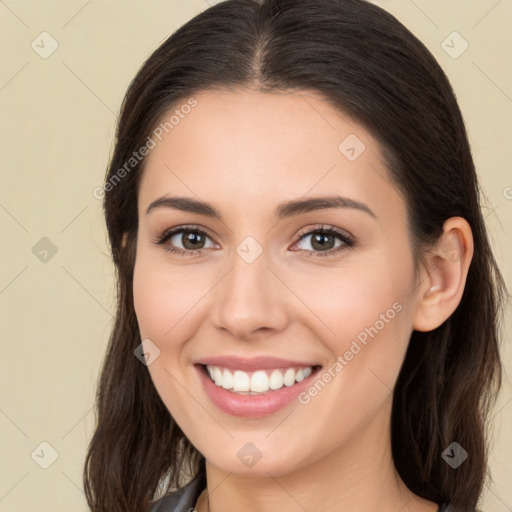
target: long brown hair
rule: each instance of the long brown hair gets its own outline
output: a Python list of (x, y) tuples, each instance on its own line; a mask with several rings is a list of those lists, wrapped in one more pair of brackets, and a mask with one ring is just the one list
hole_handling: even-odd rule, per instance
[[(180, 486), (197, 473), (205, 477), (205, 462), (174, 421), (158, 395), (147, 370), (132, 353), (141, 341), (133, 305), (132, 284), (137, 233), (137, 192), (145, 160), (127, 165), (134, 153), (144, 146), (163, 115), (191, 98), (194, 93), (219, 88), (251, 87), (258, 91), (287, 90), (312, 90), (366, 128), (382, 146), (391, 178), (406, 200), (413, 248), (419, 262), (424, 249), (439, 238), (445, 220), (456, 215), (465, 218), (472, 228), (475, 249), (461, 302), (450, 318), (432, 332), (413, 332), (394, 392), (391, 430), (394, 463), (403, 481), (415, 494), (438, 503), (449, 502), (454, 512), (467, 512), (476, 508), (487, 472), (486, 418), (501, 382), (501, 366), (498, 348), (499, 325), (506, 289), (490, 247), (480, 207), (480, 191), (462, 116), (448, 79), (426, 47), (389, 13), (363, 0), (226, 0), (199, 14), (174, 33), (148, 58), (130, 85), (123, 102), (113, 151), (104, 186), (104, 211), (117, 277), (117, 312), (97, 390), (97, 426), (89, 446), (84, 471), (84, 488), (92, 511), (147, 512), (160, 483), (166, 491)], [(454, 441), (468, 451), (469, 459), (454, 471), (440, 455)]]

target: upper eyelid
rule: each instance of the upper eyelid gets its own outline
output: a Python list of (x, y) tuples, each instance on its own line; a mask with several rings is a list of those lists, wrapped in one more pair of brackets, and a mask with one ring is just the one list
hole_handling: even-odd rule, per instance
[(213, 237), (208, 229), (202, 226), (198, 225), (183, 225), (164, 230), (162, 234), (159, 238), (166, 238), (188, 231), (192, 232), (196, 231), (205, 233), (207, 236), (213, 240), (216, 237)]
[(350, 239), (354, 239), (353, 235), (346, 230), (342, 228), (340, 228), (326, 224), (319, 224), (319, 225), (302, 229), (296, 235), (299, 239), (305, 236), (309, 236), (311, 234), (315, 232), (324, 231), (333, 231), (335, 235), (340, 236), (344, 236)]

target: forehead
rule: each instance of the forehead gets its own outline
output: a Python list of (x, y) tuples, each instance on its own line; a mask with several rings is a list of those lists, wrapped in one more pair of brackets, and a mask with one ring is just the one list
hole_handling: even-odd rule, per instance
[(377, 143), (368, 132), (313, 92), (304, 91), (296, 92), (283, 91), (264, 93), (242, 89), (235, 91), (205, 91), (194, 95), (195, 107), (181, 110), (179, 103), (163, 116), (160, 127), (178, 111), (156, 142), (147, 159), (140, 189), (139, 202), (142, 208), (159, 196), (166, 194), (209, 196), (208, 200), (218, 202), (220, 210), (236, 202), (241, 207), (261, 207), (264, 202), (279, 202), (286, 198), (315, 194), (336, 193), (367, 201), (397, 201), (397, 192), (388, 180), (383, 158)]

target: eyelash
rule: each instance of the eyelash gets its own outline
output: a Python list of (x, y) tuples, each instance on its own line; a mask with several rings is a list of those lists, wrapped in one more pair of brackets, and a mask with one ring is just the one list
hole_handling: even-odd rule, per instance
[[(340, 239), (343, 243), (342, 245), (325, 251), (314, 251), (302, 249), (296, 252), (306, 253), (308, 257), (326, 257), (345, 249), (354, 247), (356, 243), (355, 239), (347, 233), (336, 228), (332, 227), (326, 227), (322, 226), (307, 231), (298, 235), (298, 239), (297, 243), (308, 236), (317, 233), (324, 235), (332, 235)], [(209, 238), (211, 238), (207, 231), (196, 225), (190, 225), (171, 229), (166, 231), (155, 239), (153, 243), (157, 245), (163, 245), (174, 235), (186, 232), (199, 233)], [(164, 250), (172, 253), (191, 256), (199, 253), (205, 249), (191, 250), (184, 250), (167, 245)]]

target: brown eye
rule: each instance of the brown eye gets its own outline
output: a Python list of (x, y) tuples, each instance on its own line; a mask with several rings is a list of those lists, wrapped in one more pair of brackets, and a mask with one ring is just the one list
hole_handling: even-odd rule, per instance
[(318, 231), (302, 236), (301, 241), (307, 240), (308, 238), (310, 239), (309, 243), (305, 244), (304, 250), (327, 251), (339, 246), (344, 242), (337, 243), (339, 244), (335, 246), (336, 242), (337, 236)]
[(171, 237), (171, 239), (178, 237), (178, 241), (181, 236), (181, 242), (184, 248), (189, 250), (193, 250), (202, 249), (205, 242), (205, 237), (202, 233), (191, 231), (183, 231), (182, 233), (178, 233)]
[[(300, 238), (297, 244), (303, 253), (308, 253), (312, 256), (327, 256), (342, 250), (355, 246), (355, 240), (347, 233), (332, 227), (326, 228), (323, 227), (312, 230), (300, 236)], [(304, 243), (302, 249), (299, 244), (309, 239), (309, 243)]]
[(206, 245), (211, 238), (202, 228), (191, 226), (189, 227), (181, 227), (168, 230), (153, 243), (159, 245), (163, 245), (166, 250), (173, 253), (178, 253), (184, 255), (189, 255), (197, 253), (205, 249), (215, 246), (212, 242), (208, 245)]
[(332, 235), (322, 233), (318, 233), (313, 235), (312, 234), (311, 245), (315, 250), (327, 250), (335, 247), (336, 238)]

